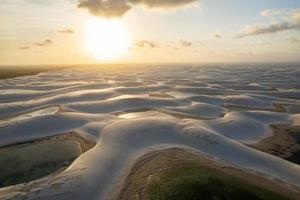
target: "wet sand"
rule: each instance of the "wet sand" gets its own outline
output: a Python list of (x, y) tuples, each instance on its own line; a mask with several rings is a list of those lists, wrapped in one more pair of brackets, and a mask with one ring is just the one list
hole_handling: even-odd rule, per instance
[(275, 125), (270, 125), (272, 129), (273, 133), (273, 135), (262, 140), (258, 143), (254, 145), (248, 145), (250, 146), (261, 151), (271, 154), (298, 164), (300, 164), (300, 126), (293, 126), (286, 124), (277, 124)]

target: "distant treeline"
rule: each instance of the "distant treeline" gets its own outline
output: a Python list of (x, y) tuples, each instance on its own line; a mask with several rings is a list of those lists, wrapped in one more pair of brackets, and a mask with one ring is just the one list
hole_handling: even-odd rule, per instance
[(0, 79), (14, 78), (15, 77), (28, 75), (32, 75), (37, 74), (41, 72), (48, 71), (48, 70), (61, 68), (63, 67), (38, 66), (0, 66)]

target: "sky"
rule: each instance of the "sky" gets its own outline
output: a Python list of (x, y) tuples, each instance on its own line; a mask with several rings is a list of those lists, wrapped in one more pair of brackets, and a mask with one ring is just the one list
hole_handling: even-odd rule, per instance
[(300, 62), (300, 0), (294, 0), (157, 0), (0, 0), (0, 65), (40, 65), (73, 64), (118, 63), (197, 62)]

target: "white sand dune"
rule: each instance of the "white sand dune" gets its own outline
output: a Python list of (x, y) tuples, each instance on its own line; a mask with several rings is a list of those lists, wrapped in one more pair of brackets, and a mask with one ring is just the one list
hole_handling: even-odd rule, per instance
[[(63, 172), (24, 184), (0, 189), (0, 199), (55, 199), (59, 200), (74, 199), (105, 199), (113, 191), (119, 194), (117, 189), (122, 183), (123, 178), (138, 158), (147, 152), (174, 147), (188, 148), (217, 160), (221, 163), (230, 163), (238, 168), (256, 173), (261, 173), (270, 178), (300, 187), (300, 169), (298, 165), (248, 147), (247, 144), (254, 144), (271, 135), (272, 131), (269, 125), (276, 123), (287, 123), (300, 124), (299, 110), (300, 104), (300, 68), (276, 66), (267, 67), (241, 66), (229, 67), (211, 66), (207, 67), (195, 66), (146, 66), (117, 67), (113, 69), (105, 68), (80, 68), (45, 72), (37, 75), (21, 77), (0, 81), (0, 132), (0, 147), (66, 133), (75, 132), (83, 137), (96, 142), (96, 146), (79, 157)], [(279, 112), (274, 104), (278, 104), (287, 109)], [(235, 111), (230, 108), (239, 107)]]

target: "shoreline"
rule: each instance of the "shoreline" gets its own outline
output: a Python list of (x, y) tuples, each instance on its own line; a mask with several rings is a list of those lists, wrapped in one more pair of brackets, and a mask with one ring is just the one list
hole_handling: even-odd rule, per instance
[(63, 172), (66, 169), (80, 156), (92, 148), (96, 144), (73, 132), (65, 133), (66, 134), (52, 136), (31, 141), (23, 142), (5, 146), (0, 148), (0, 167), (3, 174), (0, 175), (0, 189), (7, 187), (26, 184), (30, 182), (34, 182), (45, 177)]

